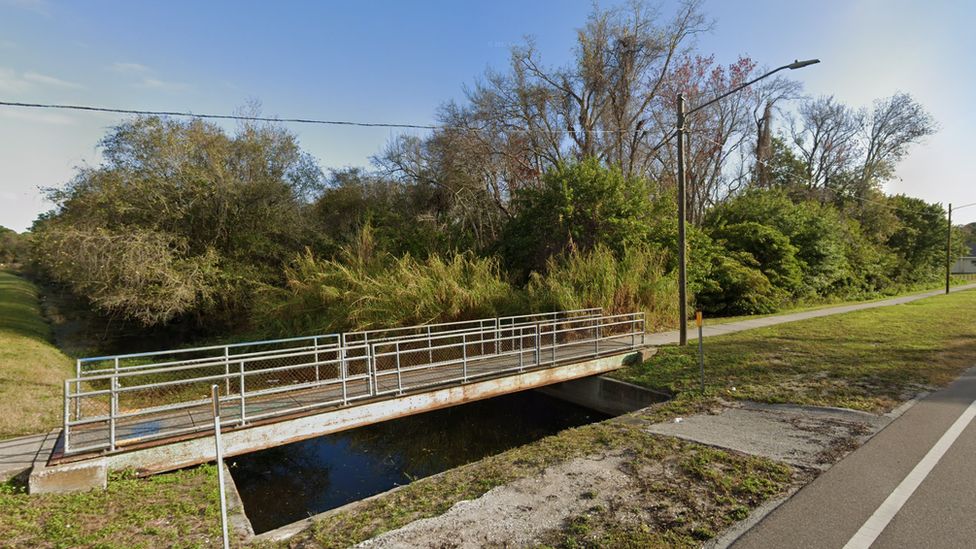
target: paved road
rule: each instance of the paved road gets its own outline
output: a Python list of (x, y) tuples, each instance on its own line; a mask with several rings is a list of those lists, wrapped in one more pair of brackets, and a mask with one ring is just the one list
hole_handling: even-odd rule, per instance
[(821, 548), (976, 548), (976, 420), (976, 370), (975, 366), (950, 386), (923, 399), (865, 444), (800, 491), (743, 535), (731, 546), (738, 549)]

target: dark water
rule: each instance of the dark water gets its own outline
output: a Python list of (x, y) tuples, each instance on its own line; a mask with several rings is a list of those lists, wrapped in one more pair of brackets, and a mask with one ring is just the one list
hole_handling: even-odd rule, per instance
[(606, 419), (605, 415), (532, 391), (526, 391), (399, 419), (236, 457), (228, 461), (246, 510), (256, 532), (260, 533), (427, 476), (516, 447), (568, 428)]

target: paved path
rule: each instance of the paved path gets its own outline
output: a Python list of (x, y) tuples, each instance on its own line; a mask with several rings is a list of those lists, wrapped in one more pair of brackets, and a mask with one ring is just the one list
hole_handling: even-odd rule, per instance
[(0, 441), (0, 482), (3, 482), (23, 472), (31, 467), (47, 434), (38, 434), (4, 440)]
[(786, 547), (863, 549), (868, 548), (971, 548), (976, 546), (976, 458), (976, 381), (976, 368), (972, 368), (949, 387), (924, 398), (865, 444), (800, 491), (742, 536), (731, 547), (742, 549), (776, 549)]
[[(813, 310), (751, 319), (720, 324), (709, 325), (707, 318), (703, 329), (703, 337), (707, 337), (734, 333), (750, 329), (765, 327), (802, 320), (907, 303), (944, 294), (944, 289), (876, 301), (831, 307)], [(679, 331), (662, 332), (648, 335), (645, 342), (650, 345), (658, 345), (673, 344), (679, 342)], [(976, 289), (976, 283), (952, 287), (951, 292)], [(696, 329), (692, 326), (688, 330), (689, 341), (697, 337)]]

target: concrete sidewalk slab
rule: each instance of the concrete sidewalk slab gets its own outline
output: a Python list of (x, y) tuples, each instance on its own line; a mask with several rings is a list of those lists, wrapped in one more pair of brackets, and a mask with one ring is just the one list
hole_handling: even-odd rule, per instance
[(31, 468), (44, 441), (47, 437), (47, 433), (37, 434), (0, 441), (0, 482), (6, 481), (23, 473)]
[(716, 414), (690, 416), (681, 420), (651, 425), (647, 431), (657, 434), (672, 436), (700, 443), (765, 457), (798, 466), (823, 470), (889, 423), (891, 418), (852, 410), (755, 404), (746, 402), (729, 404)]

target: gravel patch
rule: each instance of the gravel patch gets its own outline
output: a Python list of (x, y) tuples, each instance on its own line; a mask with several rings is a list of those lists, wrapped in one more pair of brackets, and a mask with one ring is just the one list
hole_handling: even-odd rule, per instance
[(543, 474), (498, 487), (473, 500), (459, 502), (441, 516), (420, 520), (362, 543), (356, 547), (381, 548), (423, 547), (428, 548), (472, 548), (490, 546), (525, 546), (538, 544), (540, 535), (561, 527), (568, 518), (594, 507), (610, 505), (614, 499), (626, 497), (635, 492), (630, 477), (619, 469), (624, 459), (618, 455), (599, 458), (580, 458), (547, 469)]

